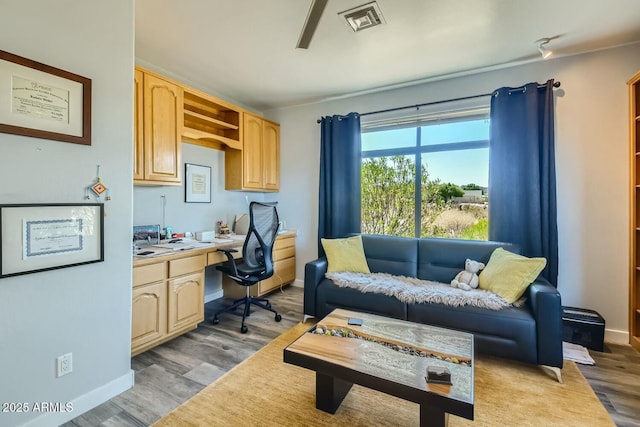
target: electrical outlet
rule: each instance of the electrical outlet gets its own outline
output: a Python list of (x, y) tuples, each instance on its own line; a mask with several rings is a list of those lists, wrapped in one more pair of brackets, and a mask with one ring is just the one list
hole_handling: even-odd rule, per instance
[(72, 352), (64, 355), (57, 357), (56, 361), (57, 371), (57, 377), (63, 376), (72, 372), (73, 367), (72, 362)]

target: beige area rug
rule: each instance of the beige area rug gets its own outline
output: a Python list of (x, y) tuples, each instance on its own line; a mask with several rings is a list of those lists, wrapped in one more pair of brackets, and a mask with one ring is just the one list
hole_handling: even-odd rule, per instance
[[(419, 405), (378, 392), (354, 385), (334, 416), (315, 408), (315, 372), (283, 363), (283, 349), (309, 328), (312, 324), (299, 324), (283, 334), (156, 423), (156, 427), (208, 426), (419, 426)], [(562, 385), (540, 367), (502, 359), (482, 356), (476, 359), (475, 376), (475, 421), (449, 416), (449, 426), (615, 426), (610, 417), (574, 363), (565, 360)]]

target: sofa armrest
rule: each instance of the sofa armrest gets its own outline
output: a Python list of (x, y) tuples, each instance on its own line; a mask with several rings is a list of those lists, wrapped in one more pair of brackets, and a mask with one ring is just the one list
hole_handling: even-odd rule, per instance
[(536, 321), (538, 358), (538, 364), (562, 368), (563, 358), (562, 339), (562, 310), (561, 297), (556, 288), (543, 278), (538, 278), (529, 286), (529, 298), (533, 315)]
[(323, 257), (313, 261), (309, 262), (305, 265), (304, 288), (304, 314), (315, 317), (316, 301), (316, 288), (323, 279), (327, 270), (327, 259)]

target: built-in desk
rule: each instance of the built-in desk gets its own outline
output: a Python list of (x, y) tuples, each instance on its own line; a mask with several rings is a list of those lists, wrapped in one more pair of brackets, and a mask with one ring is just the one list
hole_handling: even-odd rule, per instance
[[(216, 251), (221, 248), (238, 248), (233, 257), (241, 257), (242, 239), (227, 243), (221, 243), (180, 251), (169, 251), (149, 257), (133, 256), (132, 329), (132, 356), (147, 350), (197, 327), (204, 319), (204, 292), (205, 288), (204, 271), (207, 266), (221, 263), (227, 260), (225, 253)], [(295, 231), (288, 231), (278, 235), (274, 248), (274, 278), (266, 280), (253, 287), (262, 295), (276, 289), (282, 284), (287, 284), (295, 280)], [(224, 285), (225, 295), (229, 286)], [(238, 289), (242, 290), (242, 286), (234, 285)], [(230, 291), (230, 296), (234, 296), (234, 291)]]

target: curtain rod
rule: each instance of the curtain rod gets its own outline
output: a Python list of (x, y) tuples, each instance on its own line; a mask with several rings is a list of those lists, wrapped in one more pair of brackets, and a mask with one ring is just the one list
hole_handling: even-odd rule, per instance
[[(393, 108), (363, 113), (360, 114), (360, 116), (364, 116), (383, 113), (415, 108), (415, 109), (419, 109), (419, 107), (435, 105), (445, 103), (460, 101), (484, 97), (492, 96), (495, 92), (494, 92), (451, 99), (436, 101), (425, 103)], [(561, 84), (558, 80), (553, 83), (553, 88), (557, 88), (561, 86)], [(519, 87), (511, 89), (513, 91), (519, 90), (523, 90), (524, 86)], [(538, 86), (539, 89), (547, 86), (543, 84)], [(317, 123), (321, 123), (321, 119), (317, 119)]]

